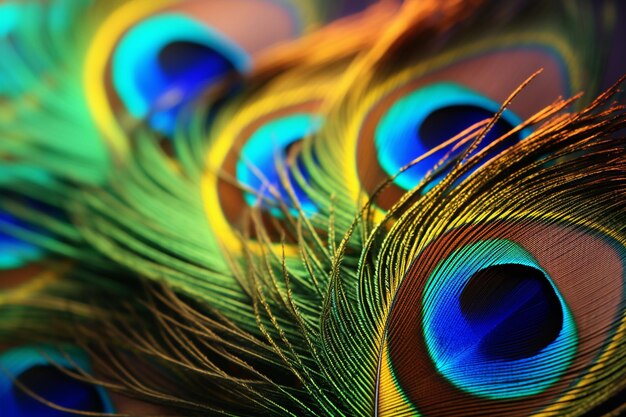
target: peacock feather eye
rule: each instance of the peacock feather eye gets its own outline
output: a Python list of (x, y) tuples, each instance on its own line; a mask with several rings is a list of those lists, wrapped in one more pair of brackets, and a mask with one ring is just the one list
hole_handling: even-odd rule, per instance
[(600, 365), (621, 337), (616, 327), (619, 323), (624, 297), (626, 250), (622, 243), (596, 229), (538, 221), (519, 224), (503, 222), (466, 226), (447, 233), (428, 245), (411, 264), (397, 292), (387, 321), (380, 372), (378, 410), (385, 416), (401, 397), (406, 399), (403, 407), (428, 415), (446, 415), (461, 407), (487, 414), (505, 410), (510, 414), (552, 410), (552, 403), (582, 389), (591, 374), (595, 379), (611, 372)]
[[(128, 140), (124, 131), (129, 124), (136, 126), (138, 122), (144, 121), (157, 132), (171, 138), (175, 135), (176, 122), (182, 110), (202, 93), (227, 80), (236, 79), (249, 72), (253, 55), (260, 53), (270, 45), (299, 36), (323, 15), (324, 4), (314, 6), (308, 2), (279, 2), (271, 0), (241, 0), (206, 2), (199, 0), (125, 1), (98, 16), (101, 20), (89, 42), (83, 73), (83, 84), (88, 105), (93, 118), (104, 135), (120, 153), (125, 154)], [(255, 28), (253, 37), (242, 33), (229, 17)], [(275, 20), (275, 25), (269, 28), (254, 25), (257, 19)]]
[(460, 389), (477, 396), (496, 399), (522, 397), (542, 392), (557, 381), (570, 364), (576, 350), (577, 334), (573, 318), (559, 291), (534, 257), (519, 245), (511, 241), (483, 240), (459, 249), (438, 264), (428, 278), (424, 290), (422, 326), (428, 352), (438, 372)]
[(182, 107), (197, 95), (202, 89), (234, 72), (243, 73), (249, 68), (249, 56), (242, 48), (210, 27), (186, 15), (173, 13), (163, 13), (148, 18), (129, 29), (120, 40), (113, 54), (112, 61), (112, 77), (115, 88), (125, 106), (133, 116), (139, 119), (147, 118), (154, 128), (168, 134), (172, 134), (175, 126), (176, 116)]
[[(375, 205), (384, 211), (389, 209), (409, 191), (419, 186), (422, 194), (441, 181), (459, 155), (482, 130), (479, 126), (449, 146), (434, 150), (469, 127), (481, 122), (482, 129), (519, 85), (540, 69), (544, 70), (506, 108), (499, 119), (482, 140), (476, 154), (489, 147), (491, 157), (499, 155), (529, 135), (532, 130), (520, 127), (520, 123), (561, 97), (568, 97), (580, 90), (598, 73), (594, 59), (598, 52), (588, 44), (576, 44), (579, 36), (588, 39), (594, 36), (588, 24), (592, 16), (582, 16), (583, 11), (569, 10), (557, 19), (548, 19), (550, 8), (559, 9), (560, 5), (518, 7), (523, 11), (509, 25), (505, 19), (496, 25), (482, 25), (480, 18), (490, 16), (488, 12), (456, 28), (452, 22), (465, 19), (470, 7), (446, 5), (441, 7), (435, 19), (417, 5), (404, 7), (405, 19), (400, 18), (389, 39), (382, 39), (370, 58), (356, 64), (351, 84), (347, 84), (341, 97), (329, 111), (327, 126), (319, 136), (323, 138), (315, 145), (331, 170), (314, 175), (328, 192), (337, 194), (342, 201), (362, 202), (364, 198), (376, 195)], [(449, 30), (434, 43), (428, 43), (441, 28), (436, 23), (443, 19)], [(505, 15), (517, 6), (482, 6)], [(416, 164), (402, 172), (415, 158), (421, 158)], [(580, 25), (578, 34), (573, 29), (576, 24)], [(340, 146), (333, 145), (340, 139)], [(497, 146), (489, 146), (497, 140)]]
[[(300, 153), (302, 141), (321, 129), (323, 118), (316, 112), (320, 103), (313, 101), (286, 106), (257, 118), (249, 120), (230, 137), (232, 143), (221, 165), (221, 174), (216, 189), (220, 204), (221, 212), (225, 220), (233, 230), (246, 230), (250, 208), (260, 208), (264, 224), (271, 230), (273, 219), (284, 219), (284, 209), (297, 216), (300, 209), (306, 216), (317, 213), (317, 207), (306, 190), (308, 186), (308, 169), (303, 162)], [(255, 114), (254, 109), (249, 109), (250, 114)], [(254, 234), (253, 229), (246, 232)], [(215, 215), (209, 216), (215, 221)]]
[[(374, 133), (374, 143), (380, 165), (388, 176), (394, 176), (415, 159), (442, 145), (446, 141), (481, 121), (492, 118), (500, 110), (500, 105), (487, 97), (455, 83), (439, 82), (422, 87), (396, 101), (382, 117)], [(433, 153), (394, 178), (394, 182), (403, 189), (410, 190), (420, 184), (438, 163), (446, 157), (454, 157), (454, 145), (450, 144)], [(488, 132), (474, 152), (479, 152), (496, 139), (508, 133), (521, 123), (521, 119), (510, 110), (505, 110), (502, 116)], [(489, 155), (494, 156), (528, 135), (528, 130), (513, 134), (491, 151)], [(458, 156), (462, 148), (455, 151)], [(446, 175), (444, 170), (438, 175)], [(436, 180), (430, 184), (435, 185)]]
[(305, 146), (321, 129), (325, 122), (323, 110), (324, 98), (340, 77), (355, 53), (357, 44), (327, 56), (316, 57), (312, 62), (301, 62), (298, 51), (285, 50), (280, 60), (280, 73), (271, 65), (261, 68), (253, 75), (248, 88), (240, 93), (238, 98), (219, 108), (209, 130), (201, 189), (208, 220), (211, 227), (228, 247), (239, 247), (237, 234), (243, 232), (255, 237), (256, 231), (250, 220), (251, 208), (259, 208), (263, 227), (268, 228), (270, 240), (279, 239), (286, 221), (285, 214), (309, 216), (318, 212), (319, 207), (311, 192), (314, 188), (310, 175), (315, 170), (316, 158), (304, 153)]
[[(371, 195), (383, 182), (392, 178), (392, 185), (380, 195), (377, 204), (387, 210), (406, 192), (422, 185), (422, 194), (436, 185), (450, 169), (455, 158), (471, 145), (470, 134), (476, 137), (500, 109), (502, 104), (524, 78), (540, 68), (544, 68), (536, 84), (530, 85), (511, 104), (485, 135), (471, 155), (477, 154), (502, 137), (497, 146), (490, 147), (486, 162), (530, 135), (531, 128), (518, 128), (523, 118), (527, 118), (559, 96), (568, 95), (574, 81), (565, 70), (566, 64), (559, 51), (542, 45), (521, 45), (505, 50), (474, 51), (454, 62), (409, 78), (410, 74), (397, 74), (395, 83), (388, 82), (390, 90), (380, 97), (371, 97), (377, 102), (364, 111), (356, 138), (356, 167), (360, 182)], [(449, 140), (467, 130), (467, 134), (451, 144)], [(418, 157), (420, 161), (400, 173)], [(399, 87), (397, 79), (404, 80)]]
[(64, 350), (41, 346), (24, 346), (3, 352), (0, 356), (0, 368), (3, 372), (0, 376), (0, 400), (4, 417), (25, 417), (29, 416), (46, 417), (66, 417), (78, 415), (70, 411), (92, 413), (113, 413), (113, 408), (105, 389), (72, 377), (68, 372), (79, 374), (83, 372), (91, 372), (88, 357), (82, 352), (76, 349)]
[[(304, 113), (297, 113), (267, 122), (256, 130), (242, 148), (236, 168), (236, 175), (239, 182), (247, 189), (254, 190), (245, 192), (244, 197), (247, 204), (252, 207), (260, 204), (276, 215), (280, 215), (280, 210), (275, 207), (277, 201), (288, 202), (292, 200), (281, 179), (280, 170), (284, 171), (288, 176), (289, 186), (302, 210), (309, 216), (316, 211), (314, 204), (299, 184), (292, 172), (288, 158), (289, 151), (303, 139), (318, 131), (321, 125), (321, 120), (316, 116)], [(302, 164), (295, 158), (295, 163), (306, 181), (307, 175)]]

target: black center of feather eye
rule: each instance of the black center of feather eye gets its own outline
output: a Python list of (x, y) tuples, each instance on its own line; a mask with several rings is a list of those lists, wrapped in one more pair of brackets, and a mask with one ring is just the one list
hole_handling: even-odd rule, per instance
[[(17, 380), (20, 384), (40, 397), (56, 405), (70, 409), (93, 412), (106, 412), (102, 399), (94, 386), (90, 384), (76, 380), (55, 367), (50, 365), (41, 365), (32, 367), (20, 374)], [(47, 417), (55, 417), (72, 416), (76, 414), (63, 412), (50, 407), (36, 399), (14, 384), (13, 389), (14, 398), (19, 410), (17, 415)]]
[(538, 269), (529, 266), (517, 264), (506, 264), (487, 267), (475, 273), (462, 291), (460, 298), (461, 311), (468, 323), (477, 334), (481, 335), (479, 350), (488, 357), (507, 360), (515, 360), (533, 356), (554, 341), (558, 336), (563, 324), (563, 313), (560, 301), (544, 273)]
[[(427, 116), (418, 128), (419, 139), (424, 147), (430, 149), (457, 135), (465, 129), (479, 122), (493, 117), (495, 113), (481, 107), (472, 105), (454, 105), (440, 108), (434, 111)], [(501, 117), (498, 121), (488, 133), (482, 143), (487, 144), (495, 139), (512, 130), (514, 126)], [(499, 152), (518, 140), (517, 135), (513, 135), (513, 137), (494, 150), (494, 154)]]
[(171, 77), (190, 76), (194, 78), (200, 75), (209, 76), (231, 70), (233, 67), (230, 61), (226, 59), (223, 55), (208, 46), (194, 42), (186, 41), (173, 41), (164, 46), (159, 52), (158, 57), (159, 64), (164, 73)]

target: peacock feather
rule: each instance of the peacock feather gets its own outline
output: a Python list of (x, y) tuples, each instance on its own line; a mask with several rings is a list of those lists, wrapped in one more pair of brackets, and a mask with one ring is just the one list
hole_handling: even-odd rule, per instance
[(491, 1), (131, 0), (13, 0), (0, 2), (0, 395), (0, 417), (93, 415), (182, 416), (232, 415), (617, 416), (626, 411), (626, 160), (623, 85), (626, 6), (617, 0)]

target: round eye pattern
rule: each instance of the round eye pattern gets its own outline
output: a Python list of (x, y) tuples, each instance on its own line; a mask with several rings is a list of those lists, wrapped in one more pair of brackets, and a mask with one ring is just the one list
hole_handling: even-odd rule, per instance
[[(299, 184), (289, 166), (289, 150), (301, 140), (319, 130), (322, 124), (321, 118), (310, 114), (298, 113), (269, 122), (255, 131), (243, 147), (236, 168), (237, 179), (243, 186), (256, 192), (244, 192), (244, 198), (248, 205), (253, 206), (260, 204), (274, 215), (280, 216), (280, 211), (276, 206), (277, 200), (272, 191), (280, 195), (280, 201), (292, 201), (281, 179), (280, 170), (284, 168), (292, 190), (299, 202), (300, 206), (304, 213), (309, 215), (316, 212), (317, 208)], [(302, 163), (296, 159), (297, 168), (306, 181), (307, 175)]]
[[(69, 349), (62, 352), (54, 348), (33, 346), (12, 349), (0, 354), (0, 367), (4, 372), (0, 373), (0, 402), (5, 417), (69, 417), (77, 414), (60, 410), (62, 409), (95, 413), (110, 413), (114, 411), (110, 399), (103, 388), (72, 378), (61, 369), (90, 372), (88, 357), (82, 352), (75, 349)], [(28, 390), (41, 399), (35, 398), (19, 386)], [(50, 407), (45, 401), (60, 407), (58, 408)]]
[[(573, 318), (563, 298), (547, 273), (528, 252), (512, 241), (486, 241), (478, 242), (454, 252), (438, 265), (432, 273), (426, 286), (423, 302), (423, 326), (426, 346), (433, 362), (440, 373), (458, 387), (469, 393), (488, 398), (505, 398), (524, 397), (542, 392), (554, 383), (569, 366), (576, 350), (577, 334)], [(496, 256), (493, 247), (501, 248)], [(530, 379), (535, 384), (527, 384)]]
[(468, 224), (445, 233), (431, 241), (412, 262), (395, 294), (387, 320), (378, 383), (378, 414), (419, 411), (422, 415), (498, 415), (562, 414), (566, 408), (552, 409), (555, 400), (565, 401), (577, 411), (577, 401), (590, 401), (590, 394), (581, 394), (591, 379), (605, 386), (596, 391), (598, 395), (612, 383), (614, 346), (620, 342), (624, 296), (624, 245), (600, 229), (589, 229), (575, 222), (552, 223), (540, 220), (525, 219)]
[[(491, 118), (500, 108), (500, 104), (478, 93), (455, 83), (439, 82), (419, 89), (397, 101), (382, 118), (376, 129), (374, 139), (380, 165), (389, 176), (395, 175), (412, 161), (478, 122)], [(447, 154), (452, 150), (454, 145), (449, 145), (429, 156), (396, 177), (395, 184), (406, 190), (410, 190), (419, 184), (430, 170)], [(510, 110), (505, 110), (498, 121), (487, 134), (474, 153), (480, 151), (496, 139), (505, 134), (521, 123), (521, 119)], [(490, 152), (490, 156), (494, 156), (530, 134), (529, 129), (524, 129), (506, 140)], [(428, 186), (436, 185), (436, 180)], [(439, 175), (445, 174), (445, 169)]]
[(230, 73), (247, 71), (250, 59), (247, 53), (237, 45), (210, 27), (182, 14), (169, 13), (155, 16), (141, 22), (127, 32), (121, 40), (113, 55), (112, 68), (113, 84), (122, 101), (132, 115), (138, 118), (147, 118), (152, 127), (166, 134), (171, 134), (175, 127), (176, 116), (184, 105), (195, 97), (200, 90)]

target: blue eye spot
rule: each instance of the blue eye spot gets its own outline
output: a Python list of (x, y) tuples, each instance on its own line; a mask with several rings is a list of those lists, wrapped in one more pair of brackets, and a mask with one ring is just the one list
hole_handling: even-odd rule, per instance
[(193, 42), (177, 41), (166, 45), (159, 53), (158, 60), (165, 76), (171, 81), (173, 85), (177, 85), (191, 89), (196, 85), (215, 78), (233, 69), (233, 65), (222, 55), (210, 47)]
[(164, 14), (147, 19), (134, 27), (122, 38), (113, 55), (112, 70), (113, 83), (117, 92), (130, 113), (137, 118), (147, 117), (152, 127), (168, 135), (174, 131), (176, 118), (182, 107), (191, 100), (204, 88), (232, 72), (242, 73), (248, 70), (251, 61), (247, 53), (237, 45), (209, 27), (181, 14)]
[[(76, 410), (94, 412), (102, 412), (104, 408), (103, 402), (96, 388), (88, 384), (72, 378), (68, 375), (53, 366), (36, 366), (27, 370), (18, 376), (17, 381), (37, 395), (50, 402), (61, 407)], [(31, 416), (52, 417), (73, 416), (74, 414), (52, 408), (29, 395), (14, 385), (13, 389), (14, 403), (18, 412), (13, 415), (16, 417)]]
[[(397, 101), (382, 118), (375, 132), (375, 144), (380, 164), (384, 171), (391, 176), (397, 174), (400, 169), (422, 155), (476, 123), (492, 117), (501, 108), (499, 104), (480, 94), (454, 83), (437, 83), (419, 89)], [(406, 190), (410, 190), (419, 184), (430, 170), (449, 152), (453, 149), (453, 144), (436, 152), (405, 171), (394, 180), (397, 185)], [(510, 131), (521, 123), (521, 119), (509, 110), (505, 110), (500, 119), (487, 134), (475, 152), (482, 150), (496, 139)], [(487, 156), (490, 158), (521, 140), (530, 133), (525, 129), (503, 142)]]
[[(89, 372), (89, 362), (87, 356), (82, 352), (75, 349), (69, 349), (63, 353), (53, 348), (39, 347), (21, 347), (0, 354), (0, 367), (3, 371), (0, 375), (0, 402), (7, 417), (69, 417), (77, 414), (56, 409), (35, 398), (20, 388), (20, 384), (42, 399), (60, 407), (79, 411), (101, 413), (109, 413), (113, 412), (112, 404), (103, 388), (73, 378), (58, 367), (79, 373), (76, 368)], [(71, 360), (65, 355), (71, 354)]]
[[(269, 188), (272, 187), (279, 193), (281, 201), (290, 202), (291, 198), (280, 180), (279, 169), (280, 163), (287, 170), (289, 182), (294, 193), (298, 200), (303, 211), (308, 214), (316, 213), (317, 208), (302, 188), (287, 165), (287, 158), (290, 148), (304, 138), (319, 130), (323, 121), (318, 117), (308, 114), (301, 113), (278, 119), (263, 126), (254, 133), (243, 147), (240, 158), (236, 167), (236, 175), (239, 182), (243, 185), (256, 191), (256, 193), (246, 192), (244, 198), (248, 205), (254, 206), (259, 203), (267, 208), (274, 215), (280, 215), (280, 210), (273, 206), (276, 200)], [(306, 181), (307, 175), (303, 165), (300, 161), (296, 160), (297, 167)]]
[(515, 242), (504, 240), (485, 240), (460, 248), (439, 263), (429, 278), (425, 289), (423, 325), (428, 352), (437, 370), (459, 388), (472, 394), (493, 399), (518, 398), (542, 392), (555, 382), (571, 363), (578, 338), (573, 318), (560, 293), (547, 274), (530, 254)]

